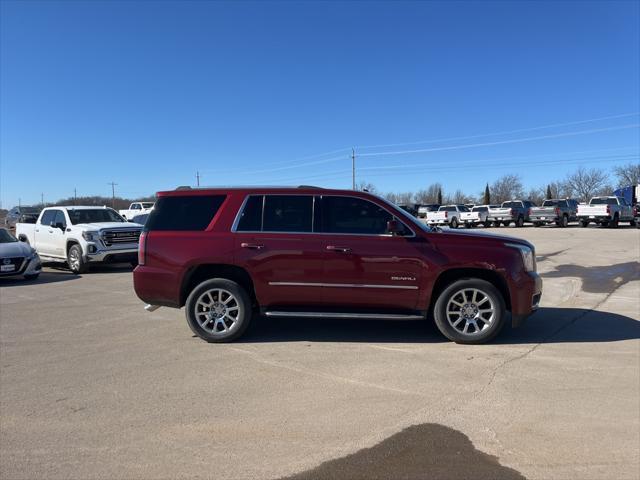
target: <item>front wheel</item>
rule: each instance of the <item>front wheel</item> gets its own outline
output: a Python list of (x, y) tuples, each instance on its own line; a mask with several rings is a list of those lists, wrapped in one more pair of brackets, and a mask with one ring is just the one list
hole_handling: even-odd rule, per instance
[(506, 310), (504, 299), (495, 286), (484, 280), (472, 278), (467, 278), (455, 282), (450, 285), (439, 295), (434, 308), (434, 314), (436, 325), (443, 335), (456, 343), (469, 344), (481, 344), (493, 339), (503, 327), (505, 322)]
[(81, 274), (87, 272), (87, 265), (83, 258), (82, 250), (80, 246), (81, 245), (73, 244), (69, 250), (67, 256), (67, 262), (69, 267), (73, 273), (77, 274)]
[(190, 294), (186, 302), (185, 308), (186, 318), (189, 326), (194, 333), (205, 341), (212, 343), (228, 342), (239, 338), (246, 330), (251, 320), (253, 314), (251, 300), (246, 291), (239, 284), (227, 279), (218, 278), (201, 282)]

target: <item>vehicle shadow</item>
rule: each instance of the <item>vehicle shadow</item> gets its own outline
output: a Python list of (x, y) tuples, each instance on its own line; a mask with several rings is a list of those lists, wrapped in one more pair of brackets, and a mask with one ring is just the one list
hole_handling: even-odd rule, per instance
[[(448, 341), (437, 329), (432, 321), (411, 321), (318, 319), (274, 318), (258, 317), (243, 337), (237, 342), (244, 343), (297, 342), (302, 341), (325, 342), (412, 343), (439, 343)], [(572, 343), (589, 342), (613, 342), (640, 338), (640, 321), (626, 316), (607, 312), (575, 308), (556, 308), (550, 307), (541, 309), (528, 319), (524, 326), (514, 329), (507, 326), (491, 344)]]
[(43, 267), (47, 267), (47, 269), (54, 270), (78, 277), (93, 273), (115, 273), (132, 272), (134, 267), (127, 263), (116, 263), (110, 264), (108, 263), (91, 265), (88, 272), (79, 275), (73, 274), (67, 265), (63, 263), (50, 263), (43, 263)]
[(0, 279), (0, 288), (22, 286), (37, 285), (62, 282), (80, 278), (69, 271), (53, 271), (55, 272), (44, 271), (39, 275), (37, 279), (31, 280), (27, 280), (22, 277), (18, 277), (9, 279)]

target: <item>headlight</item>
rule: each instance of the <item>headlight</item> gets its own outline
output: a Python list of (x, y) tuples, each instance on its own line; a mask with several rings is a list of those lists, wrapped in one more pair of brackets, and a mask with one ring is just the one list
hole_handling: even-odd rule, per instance
[(518, 244), (509, 243), (505, 243), (505, 246), (511, 247), (516, 249), (520, 251), (523, 261), (524, 267), (527, 272), (535, 271), (535, 265), (534, 254), (532, 249), (526, 246)]
[(86, 231), (82, 233), (83, 238), (87, 241), (94, 241), (98, 240), (99, 235), (98, 232), (92, 231)]

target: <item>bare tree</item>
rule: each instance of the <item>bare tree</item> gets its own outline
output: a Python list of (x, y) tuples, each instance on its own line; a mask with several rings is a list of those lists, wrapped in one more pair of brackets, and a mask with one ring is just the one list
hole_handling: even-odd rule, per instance
[(399, 203), (398, 200), (398, 196), (396, 193), (392, 192), (388, 192), (384, 194), (384, 198), (390, 202), (394, 203), (395, 204)]
[(430, 204), (438, 203), (438, 191), (442, 189), (442, 185), (439, 183), (433, 183), (425, 189), (421, 190), (416, 193), (414, 198), (417, 203)]
[(572, 194), (582, 201), (587, 201), (596, 194), (606, 194), (611, 192), (610, 187), (608, 184), (608, 176), (603, 170), (595, 168), (588, 170), (581, 166), (577, 171), (567, 176), (565, 183), (567, 189), (571, 190)]
[(356, 185), (356, 190), (365, 191), (366, 191), (373, 194), (377, 194), (379, 193), (377, 188), (374, 184), (363, 181), (361, 181)]
[(495, 203), (501, 203), (508, 200), (524, 197), (524, 191), (522, 183), (519, 176), (514, 174), (509, 174), (500, 178), (493, 183), (491, 187), (491, 200)]
[(632, 163), (615, 167), (614, 168), (614, 173), (616, 177), (616, 182), (618, 187), (623, 187), (632, 185), (636, 185), (640, 184), (640, 163), (637, 164)]
[(539, 187), (541, 188), (531, 188), (527, 196), (527, 199), (531, 201), (535, 204), (537, 205), (541, 205), (545, 198), (545, 193), (544, 195), (545, 188), (543, 187)]
[(401, 205), (407, 205), (413, 203), (414, 196), (413, 192), (402, 192), (404, 193), (400, 193), (396, 194), (397, 198), (397, 203)]

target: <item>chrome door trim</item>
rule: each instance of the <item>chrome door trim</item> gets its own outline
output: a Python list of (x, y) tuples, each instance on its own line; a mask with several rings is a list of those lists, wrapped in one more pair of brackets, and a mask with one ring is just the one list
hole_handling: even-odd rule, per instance
[(358, 313), (307, 312), (267, 311), (264, 316), (271, 317), (286, 317), (309, 318), (327, 318), (350, 319), (369, 319), (392, 320), (422, 320), (426, 318), (421, 315), (399, 314), (380, 314)]
[(362, 288), (385, 289), (400, 289), (417, 290), (419, 286), (409, 285), (395, 285), (373, 284), (347, 284), (325, 283), (301, 282), (269, 282), (269, 285), (274, 286), (289, 286), (312, 287), (346, 288)]

